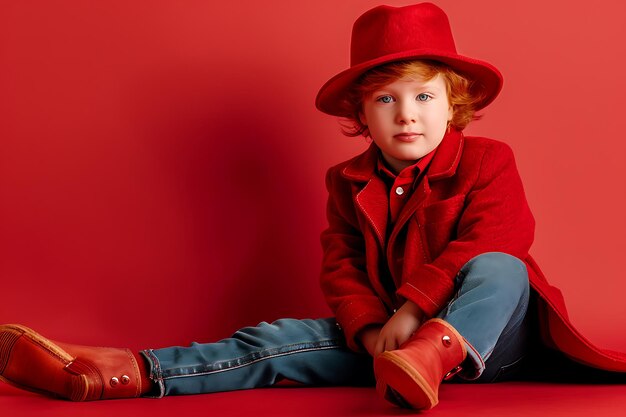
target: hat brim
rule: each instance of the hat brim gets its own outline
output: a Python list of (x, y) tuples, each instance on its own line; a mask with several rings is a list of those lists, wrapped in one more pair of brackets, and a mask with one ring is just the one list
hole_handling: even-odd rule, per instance
[(349, 87), (365, 72), (377, 66), (393, 62), (415, 59), (428, 59), (441, 62), (450, 66), (450, 67), (480, 84), (485, 95), (483, 99), (477, 103), (476, 110), (484, 108), (494, 100), (502, 89), (503, 79), (502, 75), (497, 68), (486, 62), (456, 54), (447, 55), (435, 50), (420, 49), (405, 51), (399, 53), (387, 55), (353, 66), (333, 77), (322, 86), (316, 97), (316, 107), (321, 111), (328, 114), (341, 117), (350, 117), (341, 104)]

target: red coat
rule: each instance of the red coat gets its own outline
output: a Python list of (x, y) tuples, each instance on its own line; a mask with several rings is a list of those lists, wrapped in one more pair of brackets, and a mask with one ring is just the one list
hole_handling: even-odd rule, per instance
[[(386, 185), (376, 173), (378, 150), (373, 143), (366, 152), (329, 169), (326, 179), (329, 196), (327, 211), (329, 226), (321, 235), (324, 254), (321, 277), (321, 287), (327, 300), (346, 336), (349, 346), (355, 350), (360, 349), (354, 337), (358, 331), (371, 324), (384, 324), (392, 312), (407, 299), (418, 305), (429, 318), (436, 315), (452, 298), (454, 278), (464, 264), (477, 255), (487, 252), (505, 252), (526, 262), (531, 286), (538, 293), (543, 340), (578, 361), (607, 370), (626, 371), (626, 354), (598, 349), (571, 326), (560, 291), (548, 283), (529, 252), (534, 236), (534, 219), (528, 206), (511, 148), (502, 142), (478, 137), (466, 137), (460, 132), (453, 130), (445, 136), (425, 174), (394, 224), (388, 229), (388, 193)], [(394, 294), (385, 291), (384, 279), (392, 279), (397, 290)]]

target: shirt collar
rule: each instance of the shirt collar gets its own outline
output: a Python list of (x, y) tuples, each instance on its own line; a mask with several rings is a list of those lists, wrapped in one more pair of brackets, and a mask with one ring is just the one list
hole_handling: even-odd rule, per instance
[(420, 174), (424, 172), (435, 155), (437, 149), (436, 147), (433, 151), (421, 158), (414, 164), (405, 168), (399, 173), (397, 175), (389, 169), (381, 152), (379, 152), (377, 163), (377, 173), (383, 178), (388, 178), (394, 180), (398, 177), (416, 179)]

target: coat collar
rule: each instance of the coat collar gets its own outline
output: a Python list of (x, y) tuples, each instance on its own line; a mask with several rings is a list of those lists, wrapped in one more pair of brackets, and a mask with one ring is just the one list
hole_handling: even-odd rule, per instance
[[(437, 149), (426, 174), (430, 182), (449, 177), (455, 174), (462, 152), (464, 137), (463, 133), (454, 129), (450, 129), (445, 135)], [(373, 142), (366, 151), (353, 159), (342, 171), (343, 176), (350, 180), (358, 182), (367, 182), (374, 176), (377, 165), (379, 150)]]

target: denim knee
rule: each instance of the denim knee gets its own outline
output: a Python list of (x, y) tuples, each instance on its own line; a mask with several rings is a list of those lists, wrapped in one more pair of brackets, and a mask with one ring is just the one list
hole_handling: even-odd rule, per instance
[(464, 265), (459, 273), (459, 281), (464, 286), (469, 286), (473, 288), (479, 286), (484, 287), (492, 294), (505, 301), (515, 304), (528, 293), (529, 289), (528, 273), (525, 263), (516, 257), (502, 252), (487, 252), (473, 258)]

